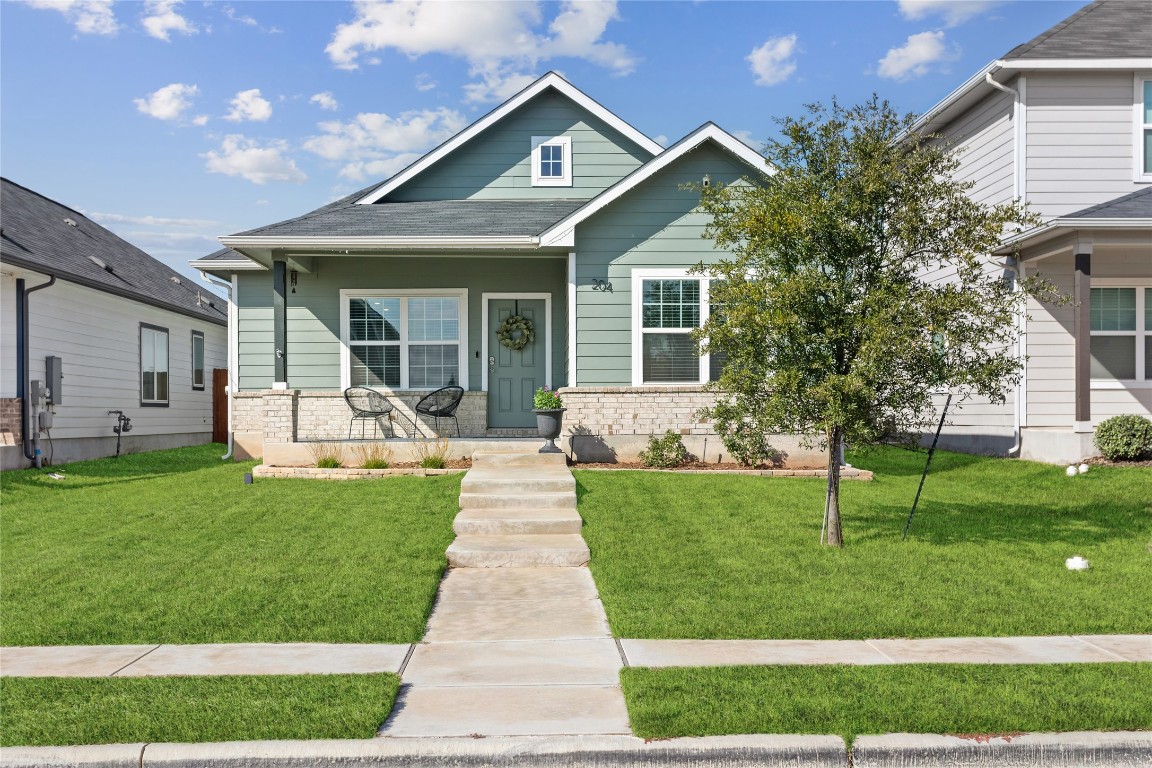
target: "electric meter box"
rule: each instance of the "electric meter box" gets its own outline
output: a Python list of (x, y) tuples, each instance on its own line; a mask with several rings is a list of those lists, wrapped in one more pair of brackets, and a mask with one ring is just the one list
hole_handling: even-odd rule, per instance
[(45, 383), (48, 390), (48, 401), (55, 405), (62, 404), (62, 359), (57, 356), (47, 356), (45, 359)]

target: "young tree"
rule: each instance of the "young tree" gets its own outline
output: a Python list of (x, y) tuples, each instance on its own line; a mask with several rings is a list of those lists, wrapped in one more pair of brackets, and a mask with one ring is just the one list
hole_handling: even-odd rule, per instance
[(717, 309), (697, 334), (704, 350), (728, 356), (710, 413), (726, 443), (752, 455), (767, 448), (767, 433), (808, 435), (828, 451), (828, 484), (822, 542), (843, 546), (839, 501), (839, 447), (843, 441), (868, 445), (896, 435), (918, 435), (934, 422), (933, 394), (947, 387), (961, 398), (977, 394), (1003, 403), (1005, 388), (1018, 380), (1020, 366), (1015, 350), (1016, 320), (1023, 298), (1003, 264), (989, 255), (1006, 233), (1033, 221), (1019, 205), (986, 206), (965, 195), (972, 185), (955, 179), (959, 159), (941, 140), (913, 131), (914, 116), (901, 116), (876, 97), (857, 107), (811, 105), (806, 117), (781, 119), (782, 139), (770, 142), (763, 152), (777, 172), (756, 182), (702, 189), (702, 208), (713, 217), (706, 234), (729, 254), (715, 265), (697, 267), (711, 276), (710, 301)]

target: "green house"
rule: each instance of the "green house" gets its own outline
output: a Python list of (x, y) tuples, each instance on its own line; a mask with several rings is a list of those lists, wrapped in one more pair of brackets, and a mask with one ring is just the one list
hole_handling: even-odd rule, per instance
[[(533, 434), (532, 394), (541, 386), (560, 390), (566, 405), (565, 434), (569, 447), (585, 454), (632, 455), (650, 434), (672, 429), (701, 440), (713, 431), (696, 413), (710, 399), (701, 386), (715, 373), (709, 357), (699, 355), (689, 334), (708, 314), (708, 280), (688, 270), (719, 255), (703, 234), (706, 218), (697, 210), (700, 185), (755, 179), (770, 171), (762, 155), (710, 122), (665, 149), (553, 72), (549, 73), (393, 177), (305, 215), (221, 238), (225, 248), (192, 264), (231, 283), (232, 426), (239, 455), (263, 455), (270, 445), (361, 436), (342, 395), (346, 388), (365, 386), (381, 391), (397, 408), (396, 426), (405, 426), (421, 396), (446, 385), (465, 390), (457, 415), (463, 438)], [(533, 334), (531, 344), (508, 343), (509, 317), (523, 318)]]

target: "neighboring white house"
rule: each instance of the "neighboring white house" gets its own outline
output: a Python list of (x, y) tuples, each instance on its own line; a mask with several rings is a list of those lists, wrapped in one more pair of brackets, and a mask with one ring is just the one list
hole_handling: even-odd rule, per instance
[(1097, 453), (1092, 442), (1095, 427), (1106, 418), (1126, 412), (1149, 416), (1152, 409), (1152, 6), (1144, 0), (1105, 0), (1093, 3), (981, 70), (926, 114), (919, 127), (942, 134), (962, 151), (961, 179), (973, 182), (972, 197), (992, 205), (1020, 199), (1044, 219), (1043, 225), (1006, 241), (1001, 253), (1011, 265), (1018, 247), (1022, 273), (1047, 279), (1072, 301), (1056, 306), (1030, 300), (1020, 353), (1025, 358), (1025, 379), (1003, 407), (975, 401), (962, 405), (941, 440), (948, 447), (1058, 462), (1074, 461)]
[(54, 464), (115, 454), (117, 417), (109, 411), (121, 411), (131, 419), (131, 430), (122, 434), (122, 452), (134, 452), (210, 442), (213, 423), (213, 369), (226, 366), (226, 302), (75, 211), (4, 178), (0, 208), (0, 456), (3, 469), (30, 466), (35, 434), (29, 410), (37, 406), (26, 395), (32, 382), (52, 379), (48, 358), (59, 360), (60, 383), (41, 400), (45, 410), (52, 412), (50, 429), (39, 432), (43, 460)]

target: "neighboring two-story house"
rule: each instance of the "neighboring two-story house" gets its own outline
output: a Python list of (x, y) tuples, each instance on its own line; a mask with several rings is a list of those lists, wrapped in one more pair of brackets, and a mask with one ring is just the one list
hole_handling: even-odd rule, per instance
[[(118, 411), (130, 419), (129, 430), (121, 433), (120, 451), (134, 452), (207, 443), (213, 438), (213, 370), (226, 366), (227, 314), (225, 302), (78, 212), (7, 179), (0, 179), (0, 362), (0, 468), (11, 469), (35, 465), (35, 442), (40, 440), (41, 462), (57, 464), (116, 454)], [(225, 417), (217, 425), (224, 433)], [(48, 386), (33, 388), (34, 381)]]
[(1073, 461), (1096, 454), (1092, 441), (1095, 426), (1105, 418), (1128, 412), (1149, 416), (1152, 409), (1152, 12), (1144, 0), (1105, 0), (1093, 3), (981, 70), (926, 114), (919, 126), (943, 135), (961, 151), (961, 178), (975, 184), (970, 194), (989, 205), (1022, 199), (1045, 223), (1006, 241), (1000, 253), (1011, 263), (1018, 249), (1020, 272), (1046, 278), (1068, 298), (1056, 306), (1030, 300), (1020, 349), (1025, 377), (1004, 406), (975, 401), (960, 405), (942, 438), (943, 446), (1057, 462)]

